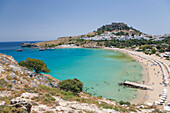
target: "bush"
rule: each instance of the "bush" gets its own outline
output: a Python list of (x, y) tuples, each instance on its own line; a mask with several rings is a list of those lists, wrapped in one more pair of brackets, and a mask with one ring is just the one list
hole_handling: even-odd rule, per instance
[(130, 103), (131, 102), (127, 102), (122, 101), (118, 102), (121, 104), (119, 105), (128, 105), (129, 107)]
[(19, 64), (21, 66), (29, 68), (27, 69), (35, 70), (36, 73), (43, 72), (49, 73), (50, 71), (47, 67), (47, 66), (42, 60), (36, 59), (28, 58), (24, 61), (20, 61)]
[(103, 102), (99, 105), (106, 109), (113, 109), (113, 106), (108, 104), (104, 102)]
[(156, 53), (156, 49), (152, 48), (154, 49), (151, 50), (153, 54)]
[(164, 49), (160, 49), (159, 52), (162, 53), (166, 51)]
[(114, 110), (119, 111), (118, 107), (116, 106), (115, 105)]
[(2, 91), (6, 89), (6, 87), (8, 84), (4, 79), (0, 79), (0, 91)]
[(76, 94), (82, 91), (83, 89), (83, 83), (79, 80), (75, 78), (73, 79), (64, 80), (58, 83), (59, 88), (62, 90), (73, 92), (75, 94)]
[(0, 113), (27, 113), (27, 111), (23, 110), (25, 109), (13, 107), (9, 106), (7, 106), (2, 109), (1, 109), (1, 105), (0, 107), (1, 111), (0, 109)]

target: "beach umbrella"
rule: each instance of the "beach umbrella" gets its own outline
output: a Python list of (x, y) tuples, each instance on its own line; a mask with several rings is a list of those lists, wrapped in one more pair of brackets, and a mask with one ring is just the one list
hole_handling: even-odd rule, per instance
[(147, 105), (152, 106), (154, 104), (150, 103), (147, 103)]
[(167, 96), (166, 95), (162, 95), (162, 97), (166, 98)]
[(160, 103), (164, 103), (164, 101), (163, 100), (159, 100)]
[(163, 93), (167, 93), (167, 91), (163, 91)]
[(167, 97), (167, 92), (163, 92), (162, 95), (166, 95)]
[(163, 90), (163, 92), (167, 92), (167, 90)]
[(167, 91), (167, 89), (163, 89), (163, 91)]
[(167, 94), (163, 94), (161, 95), (165, 97), (166, 96), (167, 98)]
[(166, 100), (167, 99), (163, 97), (159, 98), (162, 100)]
[(155, 105), (156, 103), (157, 105), (161, 103), (159, 101), (155, 101)]
[(167, 92), (163, 92), (162, 94), (167, 94)]

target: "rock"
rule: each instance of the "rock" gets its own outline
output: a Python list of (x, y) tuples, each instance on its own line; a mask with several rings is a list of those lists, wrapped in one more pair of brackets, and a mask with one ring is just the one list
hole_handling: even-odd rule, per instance
[(3, 71), (4, 73), (4, 70), (2, 66), (0, 66), (0, 75)]
[(10, 83), (10, 81), (6, 78), (3, 79), (8, 83)]
[(24, 99), (20, 98), (14, 98), (16, 99), (12, 99), (10, 104), (12, 107), (21, 108), (25, 110), (29, 113), (31, 112), (31, 110), (32, 104)]
[(33, 77), (37, 74), (33, 71), (27, 70), (27, 74), (31, 77)]
[(22, 93), (21, 97), (27, 98), (38, 97), (38, 94), (36, 93), (31, 93), (25, 92), (27, 93)]
[(16, 80), (12, 80), (11, 83), (14, 83), (12, 84), (16, 85)]
[(5, 101), (0, 101), (0, 106), (5, 105)]
[(55, 88), (58, 88), (58, 82), (54, 82), (50, 83), (51, 86)]
[(47, 77), (42, 75), (40, 76), (41, 80), (48, 82), (49, 81)]
[(21, 47), (37, 47), (39, 46), (29, 43), (23, 43), (22, 42)]
[(10, 74), (9, 76), (13, 79), (15, 76), (15, 74)]

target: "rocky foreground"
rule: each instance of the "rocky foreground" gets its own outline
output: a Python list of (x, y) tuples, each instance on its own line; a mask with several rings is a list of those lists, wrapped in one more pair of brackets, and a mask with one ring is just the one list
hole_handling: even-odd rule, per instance
[(114, 101), (110, 100), (100, 97), (94, 97), (84, 92), (81, 93), (77, 95), (75, 95), (70, 92), (61, 91), (58, 87), (57, 85), (60, 81), (54, 78), (49, 75), (42, 74), (38, 74), (26, 68), (19, 66), (17, 62), (10, 56), (4, 55), (5, 54), (0, 54), (0, 112), (4, 113), (17, 112), (21, 113), (25, 112), (40, 113), (44, 112), (45, 113), (52, 113), (52, 112), (56, 113), (61, 112), (78, 113), (82, 112), (93, 113), (101, 113), (128, 112), (162, 112), (161, 108), (159, 106), (137, 105), (126, 105), (126, 103), (122, 102), (120, 104)]

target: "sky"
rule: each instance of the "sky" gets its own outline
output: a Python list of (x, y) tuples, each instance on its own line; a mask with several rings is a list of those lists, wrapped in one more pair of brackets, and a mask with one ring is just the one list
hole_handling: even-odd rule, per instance
[(0, 42), (9, 41), (30, 41), (49, 40), (53, 40), (58, 37), (79, 35), (91, 32), (95, 30), (103, 25), (109, 24), (113, 22), (123, 22), (145, 33), (150, 34), (154, 34), (158, 35), (167, 33), (170, 34), (170, 0), (0, 0)]

